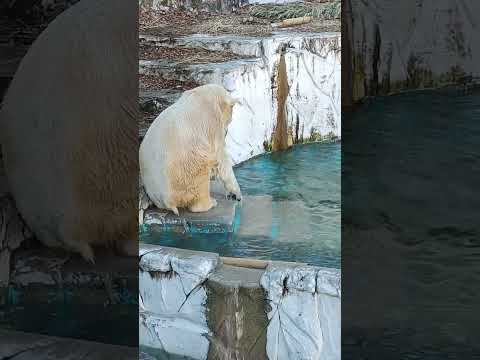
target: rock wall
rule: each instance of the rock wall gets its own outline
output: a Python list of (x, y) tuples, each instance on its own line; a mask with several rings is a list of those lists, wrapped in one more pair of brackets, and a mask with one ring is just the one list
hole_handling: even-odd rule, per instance
[(452, 84), (478, 83), (480, 72), (480, 64), (478, 60), (480, 53), (480, 36), (479, 23), (473, 15), (480, 13), (480, 3), (476, 1), (436, 0), (411, 0), (407, 1), (383, 0), (380, 5), (375, 1), (346, 0), (344, 4), (343, 32), (347, 47), (344, 56), (348, 57), (344, 62), (346, 67), (344, 105), (350, 105), (367, 96), (383, 95), (411, 89), (434, 88)]
[(271, 306), (268, 315), (269, 323), (267, 329), (267, 352), (269, 360), (310, 359), (341, 359), (341, 304), (339, 300), (341, 296), (341, 286), (338, 271), (330, 269), (299, 265), (294, 267), (280, 263), (271, 263), (262, 276), (261, 285), (266, 291), (268, 300)]
[[(185, 65), (158, 60), (140, 60), (140, 73), (159, 75), (166, 79), (191, 79), (200, 84), (213, 83), (223, 84), (234, 96), (243, 100), (244, 105), (234, 108), (233, 117), (227, 136), (227, 147), (234, 163), (239, 163), (271, 149), (271, 142), (277, 114), (276, 91), (276, 70), (280, 57), (279, 50), (286, 46), (285, 60), (290, 91), (286, 102), (287, 122), (293, 142), (314, 141), (326, 138), (341, 138), (340, 84), (341, 72), (340, 56), (341, 48), (341, 37), (339, 33), (286, 33), (282, 32), (266, 38), (249, 37), (196, 35), (175, 39), (175, 43), (167, 46), (181, 46), (194, 47), (217, 51), (228, 51), (246, 58), (220, 63)], [(163, 39), (150, 36), (140, 36), (145, 41), (156, 43), (160, 46), (166, 46)]]
[(185, 356), (196, 359), (205, 359), (209, 348), (209, 342), (207, 338), (209, 331), (207, 324), (205, 305), (207, 299), (206, 288), (202, 285), (218, 263), (218, 255), (210, 254), (196, 254), (178, 249), (172, 250), (145, 246), (140, 249), (139, 296), (139, 333), (141, 345), (155, 348), (159, 348), (167, 353)]
[(340, 307), (341, 299), (339, 271), (291, 263), (270, 262), (266, 269), (254, 269), (225, 265), (216, 254), (146, 245), (140, 245), (140, 345), (152, 349), (152, 353), (196, 359), (268, 359), (272, 360), (291, 359), (340, 359)]

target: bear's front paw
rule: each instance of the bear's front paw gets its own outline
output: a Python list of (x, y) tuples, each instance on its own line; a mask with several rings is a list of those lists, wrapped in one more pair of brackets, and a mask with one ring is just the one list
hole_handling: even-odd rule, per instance
[(227, 197), (229, 199), (234, 200), (241, 201), (242, 197), (241, 193), (239, 192), (230, 192)]

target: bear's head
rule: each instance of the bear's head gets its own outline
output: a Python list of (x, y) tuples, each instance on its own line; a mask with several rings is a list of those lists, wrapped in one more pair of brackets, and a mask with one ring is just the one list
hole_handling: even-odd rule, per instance
[(215, 84), (209, 84), (200, 86), (190, 91), (198, 96), (200, 96), (213, 107), (218, 117), (222, 124), (226, 127), (231, 123), (232, 119), (232, 114), (234, 105), (241, 102), (237, 99), (232, 97), (228, 91), (223, 87), (219, 85)]

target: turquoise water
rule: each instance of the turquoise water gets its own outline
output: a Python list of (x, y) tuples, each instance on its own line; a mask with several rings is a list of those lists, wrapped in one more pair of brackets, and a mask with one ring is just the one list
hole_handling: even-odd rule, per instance
[(339, 268), (340, 262), (341, 185), (340, 181), (341, 143), (320, 143), (297, 146), (285, 152), (265, 155), (249, 160), (236, 168), (235, 173), (244, 197), (241, 207), (236, 210), (236, 225), (234, 233), (208, 234), (170, 233), (166, 236), (155, 233), (147, 233), (140, 235), (143, 242), (188, 249), (215, 252), (223, 256), (227, 256), (301, 262), (322, 266)]

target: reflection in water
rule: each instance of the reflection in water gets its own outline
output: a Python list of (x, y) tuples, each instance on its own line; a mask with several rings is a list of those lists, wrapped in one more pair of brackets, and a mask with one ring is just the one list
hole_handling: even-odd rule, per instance
[(216, 252), (223, 256), (245, 257), (302, 262), (323, 266), (339, 268), (340, 261), (340, 143), (319, 143), (295, 147), (288, 151), (266, 155), (248, 161), (234, 170), (245, 198), (236, 215), (236, 231), (232, 234), (184, 234), (172, 233), (167, 236), (151, 233), (142, 235), (142, 241), (181, 248)]
[(342, 197), (342, 284), (344, 301), (342, 305), (342, 356), (347, 359), (371, 358), (380, 359), (429, 359), (478, 358), (480, 324), (478, 320), (479, 292), (474, 289), (480, 281), (480, 251), (478, 211), (480, 207), (478, 188), (480, 181), (480, 93), (467, 96), (452, 91), (438, 92), (420, 92), (378, 99), (343, 118)]

